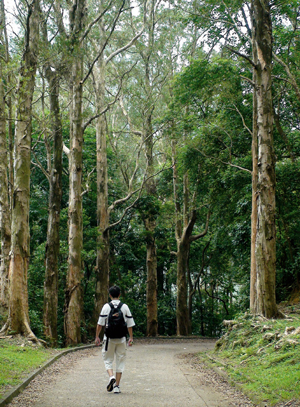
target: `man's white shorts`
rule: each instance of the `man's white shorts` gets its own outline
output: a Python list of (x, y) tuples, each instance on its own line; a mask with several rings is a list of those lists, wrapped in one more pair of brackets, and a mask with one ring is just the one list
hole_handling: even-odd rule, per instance
[(127, 348), (126, 347), (126, 341), (125, 337), (120, 339), (109, 339), (107, 352), (105, 351), (106, 343), (106, 339), (104, 340), (102, 348), (102, 354), (106, 370), (113, 369), (113, 363), (115, 355), (116, 357), (116, 373), (123, 373), (125, 366)]

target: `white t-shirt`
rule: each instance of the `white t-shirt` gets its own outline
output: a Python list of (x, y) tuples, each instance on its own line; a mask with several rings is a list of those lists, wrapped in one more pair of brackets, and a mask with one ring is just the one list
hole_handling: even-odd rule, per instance
[[(128, 306), (124, 303), (121, 308), (121, 310), (123, 314), (123, 316), (128, 328), (135, 326), (135, 323)], [(108, 302), (103, 307), (100, 314), (98, 321), (98, 325), (105, 326), (107, 325), (107, 321), (111, 308)], [(112, 300), (112, 304), (116, 306), (119, 304), (120, 300)], [(116, 341), (126, 341), (125, 337), (118, 339), (111, 339), (109, 340)], [(105, 341), (106, 337), (104, 334), (104, 339)]]

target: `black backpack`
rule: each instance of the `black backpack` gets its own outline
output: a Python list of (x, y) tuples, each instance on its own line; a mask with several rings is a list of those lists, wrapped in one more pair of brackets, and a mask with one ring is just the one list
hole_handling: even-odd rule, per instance
[(105, 330), (105, 334), (107, 338), (121, 338), (127, 335), (128, 329), (127, 331), (127, 327), (121, 308), (123, 304), (120, 302), (116, 307), (111, 301), (109, 304), (111, 309), (109, 314), (108, 317), (107, 325)]

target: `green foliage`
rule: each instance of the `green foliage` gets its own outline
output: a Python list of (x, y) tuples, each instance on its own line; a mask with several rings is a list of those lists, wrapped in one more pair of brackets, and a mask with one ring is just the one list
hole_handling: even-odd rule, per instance
[[(221, 323), (224, 318), (229, 318), (238, 311), (248, 306), (249, 300), (250, 229), (251, 201), (251, 136), (244, 126), (245, 122), (251, 129), (251, 98), (248, 88), (241, 83), (238, 65), (234, 62), (215, 57), (210, 59), (193, 60), (174, 80), (174, 96), (167, 118), (168, 122), (175, 121), (176, 125), (173, 136), (176, 140), (178, 148), (176, 159), (178, 174), (182, 183), (183, 174), (188, 173), (190, 196), (196, 193), (197, 199), (195, 206), (202, 209), (198, 211), (198, 220), (195, 226), (194, 234), (200, 233), (204, 228), (208, 205), (212, 213), (209, 222), (209, 231), (207, 237), (192, 244), (190, 252), (190, 267), (191, 278), (194, 283), (200, 273), (199, 284), (193, 298), (192, 333), (217, 337), (221, 332)], [(210, 242), (204, 259), (206, 266), (202, 270), (204, 247)], [(183, 189), (179, 187), (179, 203), (183, 205)], [(165, 193), (173, 194), (171, 188), (165, 188)]]
[(139, 199), (135, 206), (138, 212), (142, 219), (143, 220), (145, 219), (154, 220), (156, 219), (159, 213), (160, 207), (160, 203), (158, 199), (154, 196), (152, 195), (148, 195), (140, 198)]
[[(175, 0), (168, 5), (163, 2), (158, 5), (155, 29), (151, 44), (151, 23), (130, 49), (114, 57), (114, 64), (107, 64), (105, 104), (110, 102), (110, 108), (106, 113), (109, 205), (127, 194), (129, 182), (139, 154), (139, 164), (132, 188), (139, 189), (147, 164), (140, 148), (148, 118), (152, 125), (154, 170), (161, 170), (163, 160), (168, 168), (155, 176), (156, 196), (142, 194), (135, 205), (127, 211), (121, 223), (110, 231), (110, 284), (117, 283), (121, 286), (124, 300), (130, 305), (137, 324), (136, 333), (143, 336), (146, 331), (146, 245), (154, 237), (157, 245), (158, 263), (158, 304), (159, 334), (172, 335), (176, 333), (176, 257), (170, 253), (176, 250), (171, 141), (176, 143), (176, 166), (178, 173), (178, 204), (183, 205), (183, 176), (188, 173), (190, 194), (189, 203), (198, 211), (194, 234), (201, 233), (204, 229), (208, 207), (212, 210), (207, 237), (192, 244), (190, 254), (191, 281), (194, 285), (200, 272), (199, 282), (192, 301), (192, 330), (194, 334), (217, 336), (221, 333), (221, 321), (248, 307), (249, 303), (250, 236), (251, 197), (252, 85), (245, 78), (251, 79), (251, 65), (224, 47), (223, 42), (251, 58), (251, 43), (249, 14), (245, 3), (235, 0), (225, 4), (216, 0), (199, 2)], [(283, 65), (274, 60), (273, 69), (274, 109), (281, 124), (274, 127), (277, 185), (277, 297), (280, 302), (298, 290), (300, 260), (299, 221), (300, 102)], [(30, 217), (31, 241), (31, 259), (28, 275), (29, 311), (32, 328), (37, 336), (44, 337), (42, 327), (44, 264), (47, 227), (49, 188), (48, 181), (39, 166), (47, 170), (52, 159), (53, 139), (50, 129), (49, 96), (44, 74), (40, 67), (37, 79), (33, 119)], [(84, 320), (82, 326), (85, 340), (89, 339), (94, 304), (97, 227), (96, 133), (94, 120), (84, 131), (83, 158), (83, 247), (82, 256), (84, 303)], [(299, 32), (296, 28), (298, 0), (284, 1), (272, 5), (274, 51), (287, 65), (295, 80), (299, 84)], [(68, 208), (69, 190), (68, 157), (63, 154), (63, 190), (60, 237), (58, 320), (59, 345), (64, 343), (63, 314), (68, 253)], [(50, 59), (52, 65), (63, 70), (69, 66), (71, 44), (59, 31), (52, 10), (49, 6), (47, 28), (51, 46), (40, 46), (40, 61), (43, 67)], [(133, 25), (142, 26), (143, 14), (129, 17), (129, 10), (124, 10), (104, 52), (104, 57), (123, 46), (131, 39)], [(63, 75), (60, 79), (60, 101), (64, 143), (69, 146), (70, 117), (68, 87)], [(85, 123), (97, 114), (97, 102), (93, 91), (95, 75), (84, 82), (83, 94), (84, 106), (82, 114)], [(101, 31), (98, 24), (91, 26), (93, 42), (87, 36), (84, 40), (84, 67), (89, 67), (99, 51), (94, 45), (102, 42)], [(23, 34), (10, 42), (11, 60), (4, 68), (4, 76), (19, 69), (19, 59), (24, 42)], [(136, 195), (110, 213), (110, 223), (118, 221), (127, 205), (133, 203)], [(119, 2), (115, 2), (107, 12), (101, 24), (112, 26)], [(155, 235), (144, 230), (144, 219), (156, 220)], [(112, 103), (122, 78), (122, 92), (118, 95), (125, 108)], [(5, 92), (9, 95), (16, 81), (12, 76), (10, 84), (5, 81)], [(96, 10), (91, 8), (91, 2), (88, 6), (88, 23), (96, 17)], [(64, 14), (67, 6), (64, 1), (61, 5)]]
[(43, 291), (45, 271), (45, 268), (43, 260), (45, 255), (45, 243), (43, 243), (36, 248), (34, 256), (32, 256), (28, 273), (28, 286), (29, 308), (29, 312), (30, 324), (33, 331), (38, 338), (43, 338)]
[(51, 357), (52, 351), (44, 348), (35, 346), (21, 338), (14, 339), (16, 340), (1, 339), (0, 348), (0, 397), (4, 395), (11, 387), (20, 384), (28, 374), (36, 369), (44, 362)]
[(146, 305), (145, 301), (146, 295), (145, 248), (145, 241), (140, 239), (143, 231), (136, 222), (134, 217), (130, 226), (125, 224), (113, 229), (111, 236), (111, 250), (112, 256), (111, 260), (110, 281), (110, 285), (116, 284), (120, 286), (122, 295), (121, 300), (128, 304), (134, 317), (136, 325), (135, 330), (135, 336), (144, 335), (146, 331), (146, 323), (145, 319), (146, 309)]
[(262, 401), (266, 402), (271, 406), (294, 399), (298, 399), (300, 390), (299, 375), (296, 362), (300, 356), (299, 344), (300, 340), (300, 314), (291, 308), (283, 310), (289, 314), (289, 320), (266, 320), (260, 317), (253, 317), (248, 313), (237, 315), (231, 323), (225, 334), (217, 343), (215, 351), (211, 353), (212, 358), (208, 362), (223, 368), (234, 381), (239, 383), (248, 395), (255, 398), (256, 402)]
[(158, 331), (159, 335), (166, 336), (171, 336), (176, 335), (176, 299), (175, 294), (169, 291), (168, 293), (162, 292), (158, 300)]
[(233, 62), (226, 59), (217, 58), (210, 61), (206, 59), (195, 60), (191, 61), (190, 65), (179, 74), (175, 78), (174, 94), (175, 98), (179, 100), (182, 105), (192, 104), (197, 105), (204, 103), (213, 104), (215, 98), (219, 96), (226, 97), (230, 99), (237, 94), (237, 91), (241, 89), (238, 73), (238, 68)]
[(300, 170), (299, 163), (286, 159), (279, 163), (276, 168), (277, 186), (277, 265), (277, 297), (279, 301), (285, 301), (289, 296), (293, 290), (297, 289), (296, 283), (299, 279), (299, 253), (300, 243), (298, 230), (300, 226), (299, 221), (299, 202)]

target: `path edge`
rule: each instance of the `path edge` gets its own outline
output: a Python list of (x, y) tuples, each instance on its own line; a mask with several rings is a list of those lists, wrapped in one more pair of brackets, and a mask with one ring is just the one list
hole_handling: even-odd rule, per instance
[(39, 368), (37, 369), (32, 373), (19, 385), (15, 387), (11, 390), (4, 394), (3, 398), (0, 399), (0, 407), (4, 406), (11, 402), (13, 398), (20, 394), (28, 385), (33, 379), (48, 367), (63, 356), (69, 353), (96, 347), (95, 343), (90, 345), (86, 345), (78, 347), (67, 349), (59, 353), (46, 362)]
[[(233, 380), (228, 373), (215, 366), (210, 363), (204, 362), (204, 363), (207, 367), (211, 369), (217, 374), (222, 377), (233, 387), (234, 387), (239, 390), (245, 395), (254, 403), (256, 407), (268, 407), (268, 403), (258, 400), (256, 396), (252, 393), (244, 389), (243, 386), (239, 383)], [(207, 355), (206, 355), (206, 356), (210, 357)]]

